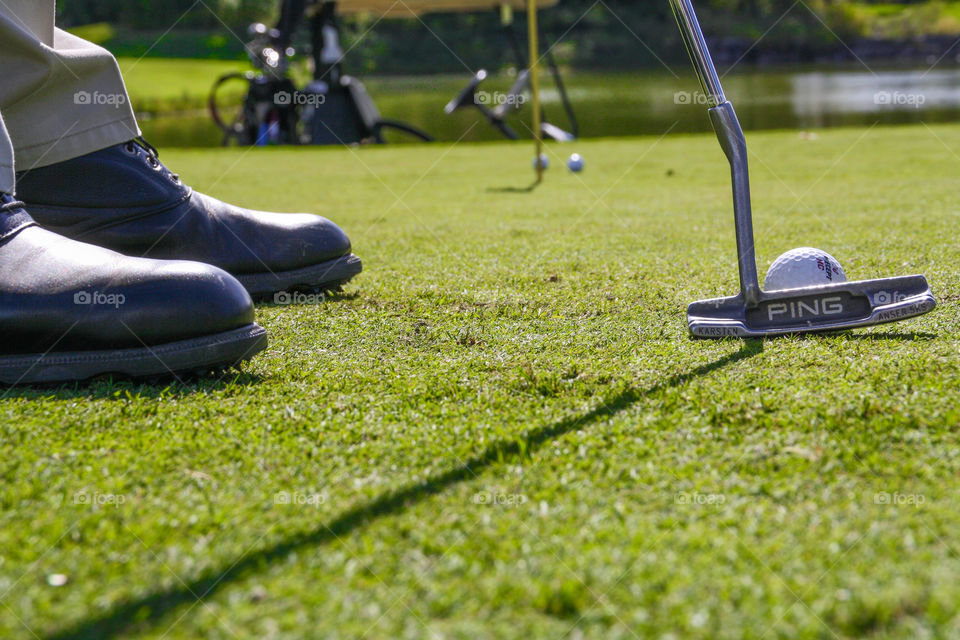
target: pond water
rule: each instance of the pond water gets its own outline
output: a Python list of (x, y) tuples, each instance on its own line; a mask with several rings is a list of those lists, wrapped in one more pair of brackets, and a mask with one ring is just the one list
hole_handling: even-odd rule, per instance
[[(727, 96), (735, 105), (745, 130), (778, 129), (808, 129), (834, 126), (960, 121), (960, 69), (893, 69), (879, 70), (817, 68), (734, 73), (724, 78)], [(660, 135), (668, 130), (683, 132), (709, 131), (710, 125), (696, 80), (690, 75), (676, 77), (666, 72), (644, 72), (621, 74), (579, 72), (565, 75), (566, 86), (577, 113), (582, 137)], [(365, 78), (365, 83), (383, 116), (408, 122), (426, 130), (440, 140), (497, 140), (500, 135), (483, 121), (476, 110), (465, 110), (446, 117), (442, 107), (466, 84), (468, 77), (426, 76)], [(217, 146), (221, 137), (204, 111), (140, 119), (146, 137), (163, 146)], [(545, 77), (543, 96), (547, 117), (557, 125), (567, 128), (557, 91)], [(488, 80), (481, 88), (489, 92), (506, 92), (513, 79), (507, 73)], [(524, 131), (525, 111), (512, 117), (515, 130)]]

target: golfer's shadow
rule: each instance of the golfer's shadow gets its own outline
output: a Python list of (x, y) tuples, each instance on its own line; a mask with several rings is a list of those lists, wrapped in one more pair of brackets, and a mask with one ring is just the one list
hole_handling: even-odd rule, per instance
[(473, 480), (486, 469), (528, 456), (535, 450), (559, 437), (581, 430), (598, 421), (612, 417), (652, 394), (682, 385), (691, 380), (750, 358), (763, 351), (763, 340), (746, 340), (738, 351), (682, 374), (675, 375), (644, 390), (628, 389), (597, 408), (579, 417), (571, 417), (550, 425), (531, 430), (522, 438), (496, 441), (470, 460), (445, 472), (396, 492), (391, 492), (348, 511), (329, 523), (320, 525), (312, 531), (296, 535), (260, 551), (245, 555), (235, 562), (228, 562), (185, 584), (160, 590), (138, 598), (120, 602), (107, 612), (46, 636), (46, 640), (100, 640), (125, 636), (134, 628), (155, 623), (176, 608), (195, 604), (199, 598), (207, 598), (227, 585), (266, 569), (273, 563), (282, 561), (303, 548), (318, 546), (334, 542), (379, 518), (397, 514), (414, 504), (441, 493), (455, 485)]

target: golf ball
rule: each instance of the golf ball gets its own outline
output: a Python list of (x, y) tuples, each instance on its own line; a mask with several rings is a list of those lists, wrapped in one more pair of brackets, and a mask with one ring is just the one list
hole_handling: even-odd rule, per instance
[[(549, 159), (546, 153), (542, 153), (539, 158), (540, 162), (540, 166), (545, 170), (549, 168)], [(534, 170), (538, 169), (537, 162), (537, 158), (535, 157), (532, 163)]]
[(764, 287), (766, 291), (774, 291), (832, 284), (846, 282), (846, 275), (840, 263), (832, 256), (824, 251), (814, 248), (805, 247), (790, 250), (779, 257), (772, 263), (766, 275)]
[(584, 160), (582, 156), (577, 153), (573, 153), (570, 157), (567, 164), (570, 171), (577, 173), (582, 171), (584, 168)]

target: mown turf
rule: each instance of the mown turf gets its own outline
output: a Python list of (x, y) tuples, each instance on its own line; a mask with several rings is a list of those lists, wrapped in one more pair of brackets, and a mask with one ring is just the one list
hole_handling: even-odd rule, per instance
[[(761, 268), (793, 245), (818, 245), (840, 258), (852, 279), (925, 272), (943, 304), (934, 314), (912, 322), (841, 335), (756, 341), (694, 342), (685, 335), (684, 310), (689, 300), (733, 292), (736, 284), (727, 171), (715, 140), (705, 135), (588, 142), (549, 148), (553, 162), (544, 185), (529, 193), (531, 151), (527, 145), (429, 146), (399, 149), (166, 152), (162, 158), (196, 187), (250, 206), (323, 212), (347, 228), (367, 269), (343, 295), (319, 304), (260, 307), (260, 321), (272, 332), (271, 348), (236, 377), (156, 387), (113, 381), (53, 390), (8, 389), (0, 407), (0, 637), (23, 638), (890, 638), (955, 637), (960, 633), (958, 444), (958, 188), (960, 126), (825, 130), (814, 139), (791, 132), (750, 135)], [(565, 171), (560, 154), (583, 152), (588, 169), (579, 177)]]
[[(198, 60), (191, 59), (119, 58), (118, 64), (122, 72), (131, 101), (138, 112), (163, 112), (205, 109), (213, 83), (220, 77), (229, 73), (249, 71), (250, 64), (242, 61)], [(220, 97), (224, 103), (241, 100), (245, 90), (243, 83), (225, 86)]]

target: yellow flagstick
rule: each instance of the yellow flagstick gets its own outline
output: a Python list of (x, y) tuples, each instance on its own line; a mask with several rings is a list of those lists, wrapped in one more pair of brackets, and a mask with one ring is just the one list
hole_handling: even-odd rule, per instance
[(541, 135), (541, 112), (539, 86), (539, 51), (536, 0), (528, 0), (529, 50), (530, 63), (529, 68), (533, 115), (533, 130), (535, 141), (535, 165), (537, 169), (537, 183), (542, 182), (544, 168), (540, 160), (543, 147)]

